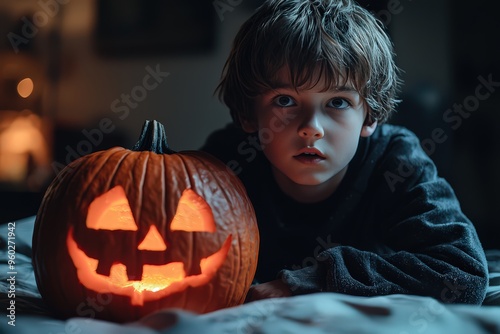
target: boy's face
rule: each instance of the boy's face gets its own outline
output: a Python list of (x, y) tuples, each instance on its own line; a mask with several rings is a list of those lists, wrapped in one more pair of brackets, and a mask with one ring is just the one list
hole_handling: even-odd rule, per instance
[(300, 200), (300, 193), (312, 193), (303, 201), (314, 198), (314, 192), (317, 188), (319, 200), (333, 193), (345, 174), (348, 165), (356, 151), (360, 137), (371, 136), (378, 123), (365, 122), (368, 112), (360, 95), (349, 85), (323, 91), (324, 85), (321, 79), (313, 89), (293, 89), (287, 71), (281, 71), (278, 77), (281, 84), (273, 90), (259, 95), (255, 102), (256, 122), (244, 122), (243, 127), (248, 133), (258, 131), (263, 151), (272, 165), (274, 175), (281, 188), (292, 197)]

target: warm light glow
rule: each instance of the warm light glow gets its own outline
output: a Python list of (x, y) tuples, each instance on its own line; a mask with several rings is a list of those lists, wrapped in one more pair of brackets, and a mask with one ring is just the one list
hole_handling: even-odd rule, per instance
[(178, 204), (176, 213), (171, 223), (170, 229), (173, 231), (177, 230), (195, 232), (210, 232), (212, 233), (216, 231), (215, 223), (211, 208), (205, 200), (191, 189), (185, 189), (183, 192)]
[(157, 228), (153, 225), (152, 224), (144, 240), (139, 244), (138, 249), (141, 250), (160, 251), (164, 251), (168, 248), (167, 247), (162, 237)]
[(86, 226), (91, 229), (102, 230), (128, 230), (137, 231), (138, 229), (131, 211), (124, 189), (120, 186), (116, 186), (104, 194), (94, 199), (90, 205), (88, 211)]
[(141, 281), (129, 281), (127, 275), (125, 265), (120, 263), (113, 264), (109, 277), (95, 273), (98, 265), (98, 260), (90, 258), (80, 249), (73, 237), (73, 228), (70, 227), (67, 237), (67, 245), (69, 254), (77, 270), (77, 276), (83, 286), (99, 293), (111, 293), (130, 297), (132, 305), (143, 305), (145, 301), (157, 300), (173, 293), (185, 290), (188, 286), (197, 287), (207, 284), (214, 276), (224, 262), (231, 246), (232, 235), (228, 236), (220, 250), (204, 259), (200, 261), (201, 274), (186, 277), (183, 263), (179, 262), (174, 262), (163, 265), (143, 265), (143, 273)]
[(44, 136), (42, 119), (37, 115), (28, 110), (25, 110), (20, 113), (18, 112), (10, 116), (0, 129), (0, 181), (9, 181), (21, 182), (26, 179), (30, 171), (30, 164), (39, 169), (49, 166), (50, 162), (49, 157), (48, 145)]
[(18, 83), (17, 87), (17, 91), (20, 96), (24, 98), (25, 98), (29, 97), (32, 93), (34, 88), (34, 85), (32, 79), (28, 78), (24, 78)]

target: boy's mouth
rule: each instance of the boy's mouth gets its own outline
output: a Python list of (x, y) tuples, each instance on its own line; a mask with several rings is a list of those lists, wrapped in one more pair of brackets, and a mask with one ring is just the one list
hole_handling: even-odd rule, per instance
[(326, 159), (326, 158), (322, 152), (315, 148), (312, 148), (308, 147), (299, 151), (299, 154), (295, 155), (294, 158), (304, 163), (318, 163)]

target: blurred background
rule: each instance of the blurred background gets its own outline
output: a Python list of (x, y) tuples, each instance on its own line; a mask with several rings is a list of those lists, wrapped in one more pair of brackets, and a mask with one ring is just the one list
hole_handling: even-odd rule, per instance
[[(0, 0), (0, 223), (34, 215), (48, 184), (66, 164), (81, 156), (117, 145), (131, 148), (137, 138), (145, 119), (155, 119), (165, 124), (170, 145), (175, 150), (198, 149), (211, 132), (231, 121), (228, 112), (213, 94), (233, 39), (240, 26), (253, 12), (262, 0), (198, 0), (182, 1), (158, 0)], [(500, 112), (500, 27), (496, 2), (484, 0), (469, 1), (461, 0), (362, 0), (361, 4), (373, 12), (386, 26), (394, 41), (398, 64), (403, 70), (404, 88), (400, 95), (403, 100), (391, 122), (407, 126), (419, 136), (426, 151), (437, 164), (441, 174), (452, 184), (465, 212), (475, 224), (485, 248), (500, 248), (500, 174), (500, 139), (498, 135)]]

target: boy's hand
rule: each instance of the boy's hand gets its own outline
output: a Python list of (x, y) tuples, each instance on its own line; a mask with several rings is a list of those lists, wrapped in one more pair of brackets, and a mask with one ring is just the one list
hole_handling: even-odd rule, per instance
[(245, 303), (262, 299), (270, 298), (274, 298), (285, 297), (291, 296), (291, 289), (280, 279), (276, 280), (251, 286), (247, 294), (246, 298)]

